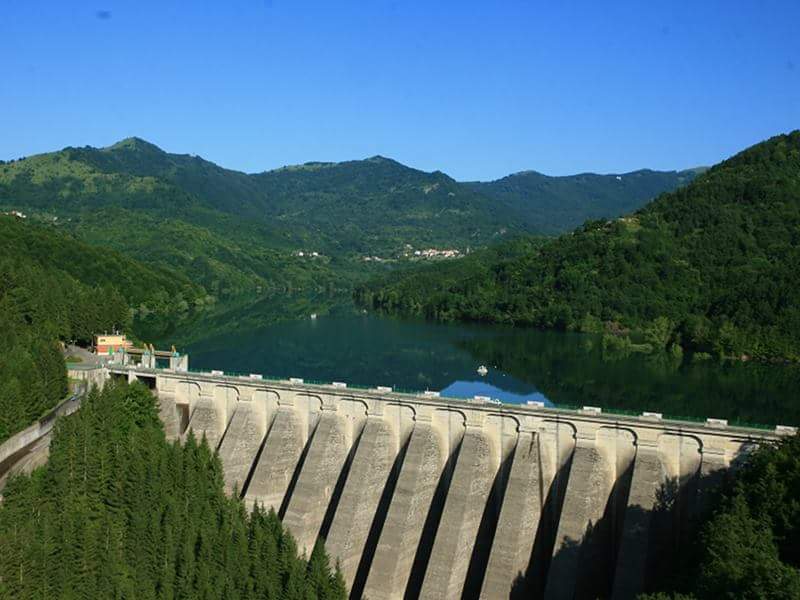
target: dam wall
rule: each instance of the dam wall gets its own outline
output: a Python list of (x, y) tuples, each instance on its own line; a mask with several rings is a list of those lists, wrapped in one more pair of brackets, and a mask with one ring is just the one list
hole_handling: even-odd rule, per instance
[(220, 372), (194, 373), (110, 365), (101, 375), (142, 381), (156, 392), (167, 433), (171, 438), (203, 437), (220, 453), (227, 492), (276, 511), (307, 555), (320, 537), (340, 567), (353, 599), (445, 598), (633, 598), (655, 580), (661, 558), (680, 547), (688, 519), (699, 510), (711, 481), (756, 446), (791, 432), (791, 427), (768, 431), (728, 426), (723, 420), (695, 423), (666, 420), (652, 413), (637, 417), (606, 414), (590, 407), (573, 410), (439, 398), (434, 394), (397, 394), (387, 388), (353, 389), (342, 384), (310, 385), (299, 380), (273, 381), (254, 376), (233, 377)]

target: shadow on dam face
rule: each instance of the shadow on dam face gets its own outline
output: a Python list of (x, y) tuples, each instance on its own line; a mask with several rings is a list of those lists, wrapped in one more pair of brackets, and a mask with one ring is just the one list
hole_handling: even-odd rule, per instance
[[(253, 465), (240, 466), (243, 498), (256, 483), (255, 464), (288, 465), (264, 471), (274, 484), (268, 491), (280, 517), (317, 474), (325, 479), (321, 500), (313, 505), (314, 515), (304, 526), (308, 544), (337, 530), (337, 547), (347, 554), (352, 599), (367, 595), (373, 600), (414, 599), (430, 591), (446, 590), (445, 596), (464, 599), (527, 598), (634, 598), (640, 593), (658, 591), (692, 555), (693, 543), (712, 489), (749, 446), (771, 438), (734, 429), (719, 430), (702, 425), (638, 421), (621, 423), (614, 416), (577, 414), (559, 416), (523, 407), (494, 407), (416, 398), (366, 397), (367, 416), (381, 425), (359, 430), (352, 440), (341, 435), (348, 418), (353, 428), (359, 420), (343, 408), (356, 392), (335, 390), (323, 394), (329, 437), (320, 437), (319, 422), (310, 423), (309, 437), (300, 439), (291, 417), (304, 409), (291, 402), (298, 390), (283, 389), (276, 383), (239, 381), (237, 400), (221, 408), (210, 402), (204, 409), (220, 415), (195, 423), (186, 412), (193, 400), (215, 397), (216, 379), (159, 373), (156, 391), (178, 401), (177, 430), (193, 429), (200, 440), (204, 423), (229, 422), (242, 403), (258, 401), (248, 387), (276, 398), (274, 422), (264, 421), (251, 446)], [(449, 421), (431, 416), (460, 414), (472, 433), (446, 443), (434, 442)], [(485, 418), (514, 419), (518, 426), (500, 430), (499, 438), (484, 422)], [(299, 502), (294, 510), (299, 520), (310, 516), (311, 504)], [(414, 417), (391, 417), (385, 407), (398, 407)], [(197, 387), (197, 399), (185, 390), (187, 383)], [(222, 440), (237, 433), (231, 429), (223, 433)], [(445, 562), (438, 548), (448, 549)], [(286, 417), (280, 428), (277, 414)]]
[[(601, 520), (589, 524), (581, 540), (568, 540), (550, 559), (558, 518), (550, 516), (542, 519), (528, 570), (515, 578), (509, 598), (513, 600), (555, 598), (561, 596), (545, 592), (551, 565), (561, 562), (581, 565), (573, 575), (577, 581), (573, 597), (577, 600), (608, 599), (632, 600), (640, 593), (651, 593), (674, 588), (676, 573), (688, 573), (699, 558), (695, 541), (704, 522), (710, 516), (708, 507), (698, 506), (698, 497), (716, 490), (725, 474), (721, 472), (703, 474), (698, 471), (682, 483), (676, 476), (665, 480), (656, 492), (657, 502), (650, 510), (610, 497)], [(641, 562), (633, 567), (642, 569), (634, 575), (644, 583), (634, 591), (625, 587), (625, 565), (620, 564), (620, 546), (624, 543), (626, 530), (635, 529), (646, 538), (643, 546), (636, 549), (642, 551)], [(554, 485), (548, 502), (550, 507), (557, 505), (559, 493)], [(613, 494), (626, 494), (622, 480)], [(633, 466), (625, 474), (629, 486)], [(568, 472), (569, 463), (562, 470)], [(687, 518), (688, 512), (695, 513)]]
[(363, 596), (364, 589), (381, 534), (385, 524), (391, 501), (395, 491), (404, 459), (411, 441), (410, 435), (401, 448), (393, 463), (387, 482), (382, 492), (375, 515), (370, 528), (362, 555), (357, 568), (357, 572), (351, 589), (350, 597), (355, 599)]
[[(578, 566), (578, 571), (572, 575), (576, 578), (575, 598), (607, 598), (611, 596), (614, 573), (624, 523), (628, 497), (633, 469), (633, 461), (615, 482), (601, 518), (594, 523), (590, 521), (581, 543), (571, 541), (552, 557), (551, 566), (563, 561)], [(577, 554), (577, 560), (570, 555)]]
[(481, 520), (466, 577), (462, 599), (467, 600), (478, 599), (484, 579), (505, 493), (515, 452), (511, 452), (501, 464), (492, 486)]
[(463, 443), (463, 437), (447, 459), (435, 490), (431, 504), (427, 514), (423, 530), (415, 556), (404, 596), (404, 600), (414, 600), (420, 596), (425, 575), (432, 552), (436, 534), (439, 528), (448, 492), (457, 460)]
[(527, 569), (524, 574), (519, 573), (512, 584), (510, 598), (516, 600), (526, 600), (533, 597), (539, 598), (543, 596), (552, 555), (564, 497), (569, 476), (572, 460), (571, 456), (557, 472), (544, 503), (539, 525), (537, 529)]

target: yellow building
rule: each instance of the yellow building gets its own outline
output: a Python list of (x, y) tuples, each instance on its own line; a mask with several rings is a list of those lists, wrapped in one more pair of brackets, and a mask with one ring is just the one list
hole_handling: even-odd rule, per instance
[(128, 349), (132, 347), (132, 342), (128, 341), (125, 335), (119, 334), (105, 334), (101, 335), (96, 335), (94, 342), (95, 353), (98, 355), (106, 355), (111, 354), (120, 349)]

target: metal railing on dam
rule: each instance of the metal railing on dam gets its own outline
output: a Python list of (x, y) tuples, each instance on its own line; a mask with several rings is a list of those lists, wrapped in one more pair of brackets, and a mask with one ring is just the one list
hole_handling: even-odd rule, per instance
[(792, 427), (769, 431), (731, 426), (714, 418), (702, 423), (664, 419), (652, 412), (639, 416), (607, 414), (590, 407), (573, 410), (439, 398), (433, 393), (417, 395), (398, 393), (388, 388), (354, 389), (341, 383), (323, 385), (294, 380), (268, 380), (256, 375), (230, 376), (221, 372), (197, 373), (108, 365), (98, 380), (116, 376), (141, 380), (156, 391), (167, 435), (184, 440), (190, 430), (220, 452), (227, 491), (274, 509), (307, 553), (320, 537), (339, 564), (353, 597), (381, 598), (632, 598), (660, 575), (661, 559), (675, 553), (686, 540), (688, 521), (701, 510), (709, 489), (725, 470), (756, 445), (792, 432)]

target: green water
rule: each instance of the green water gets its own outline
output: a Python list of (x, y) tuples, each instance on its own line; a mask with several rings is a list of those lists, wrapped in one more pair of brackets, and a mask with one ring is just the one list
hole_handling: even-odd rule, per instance
[[(670, 416), (698, 419), (709, 417), (729, 419), (732, 423), (800, 425), (800, 368), (793, 366), (707, 361), (701, 362), (677, 361), (664, 355), (613, 357), (603, 353), (598, 339), (592, 336), (493, 326), (433, 323), (384, 317), (361, 312), (347, 302), (332, 303), (293, 298), (271, 299), (190, 322), (158, 337), (159, 345), (175, 344), (189, 354), (192, 369), (218, 369), (230, 372), (253, 373), (368, 386), (384, 385), (409, 390), (437, 390), (448, 396), (467, 397), (479, 394), (515, 403), (538, 399), (549, 404), (578, 406), (589, 405), (620, 411), (655, 411)], [(485, 377), (476, 372), (482, 364), (490, 369)]]

